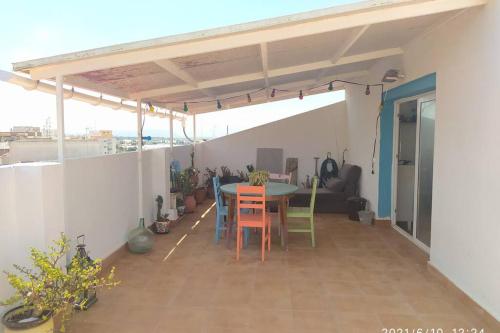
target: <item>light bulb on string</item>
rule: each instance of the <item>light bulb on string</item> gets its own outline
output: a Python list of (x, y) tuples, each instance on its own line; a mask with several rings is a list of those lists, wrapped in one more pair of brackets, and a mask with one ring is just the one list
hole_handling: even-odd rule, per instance
[(333, 89), (333, 82), (330, 82), (328, 86), (328, 91), (333, 91), (334, 87)]
[(221, 110), (222, 108), (222, 107), (221, 103), (219, 99), (217, 99), (217, 110)]
[(188, 107), (187, 102), (184, 102), (184, 104), (183, 111), (187, 113), (188, 111)]
[(300, 90), (299, 95), (299, 99), (302, 100), (303, 100), (304, 97), (303, 94), (302, 90)]
[(276, 89), (272, 89), (271, 96), (273, 98), (274, 98), (276, 93)]
[(251, 103), (252, 101), (251, 97), (249, 93), (247, 93), (247, 99), (248, 103)]
[(370, 93), (370, 85), (368, 85), (366, 86), (365, 95), (369, 96), (367, 95), (370, 95), (371, 91)]

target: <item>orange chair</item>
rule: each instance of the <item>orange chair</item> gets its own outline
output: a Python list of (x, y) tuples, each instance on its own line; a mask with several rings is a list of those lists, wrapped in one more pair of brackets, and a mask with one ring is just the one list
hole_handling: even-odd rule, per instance
[(237, 260), (239, 260), (240, 249), (243, 247), (243, 228), (262, 228), (262, 235), (261, 248), (262, 246), (261, 260), (264, 261), (265, 245), (267, 240), (267, 245), (268, 251), (270, 251), (271, 231), (271, 218), (266, 212), (265, 208), (266, 204), (265, 186), (249, 186), (237, 185), (237, 198), (236, 202), (237, 206)]

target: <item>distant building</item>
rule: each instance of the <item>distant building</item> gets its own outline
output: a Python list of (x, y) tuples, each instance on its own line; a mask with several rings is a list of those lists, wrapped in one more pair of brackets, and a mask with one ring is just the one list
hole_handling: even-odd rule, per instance
[(105, 138), (109, 138), (109, 139), (113, 138), (113, 135), (112, 130), (97, 130), (99, 131), (94, 131), (89, 133), (89, 138), (94, 139)]
[(11, 128), (11, 133), (17, 134), (16, 135), (16, 136), (35, 137), (41, 137), (42, 133), (40, 127), (26, 126), (15, 126)]

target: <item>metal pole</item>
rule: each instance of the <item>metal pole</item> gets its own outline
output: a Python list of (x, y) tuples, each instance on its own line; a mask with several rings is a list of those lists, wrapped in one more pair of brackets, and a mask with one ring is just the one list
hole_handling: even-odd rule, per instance
[(137, 137), (138, 135), (137, 141), (138, 149), (137, 147), (138, 177), (138, 201), (139, 219), (144, 218), (143, 209), (143, 190), (142, 157), (142, 114), (141, 101), (142, 100), (138, 99), (136, 108), (137, 120)]
[(169, 127), (170, 125), (170, 148), (172, 155), (173, 153), (173, 112), (174, 111), (170, 110)]
[(64, 98), (63, 79), (63, 75), (56, 75), (56, 100), (57, 122), (57, 136), (58, 158), (58, 162), (63, 163), (64, 161), (64, 152), (65, 140), (64, 117)]

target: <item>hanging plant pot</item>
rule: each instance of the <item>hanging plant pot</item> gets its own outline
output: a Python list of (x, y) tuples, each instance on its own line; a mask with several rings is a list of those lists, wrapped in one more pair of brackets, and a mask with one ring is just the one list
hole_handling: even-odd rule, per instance
[(184, 210), (185, 213), (191, 213), (195, 211), (196, 205), (196, 201), (194, 195), (186, 195), (184, 198), (185, 209)]
[(5, 327), (4, 333), (17, 333), (21, 332), (26, 333), (45, 333), (54, 331), (54, 323), (51, 312), (46, 311), (40, 315), (35, 315), (33, 310), (29, 309), (23, 310), (23, 305), (18, 307), (14, 308), (4, 314), (2, 318), (2, 323)]

